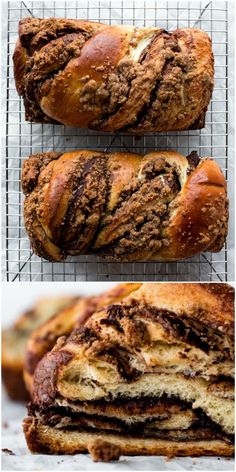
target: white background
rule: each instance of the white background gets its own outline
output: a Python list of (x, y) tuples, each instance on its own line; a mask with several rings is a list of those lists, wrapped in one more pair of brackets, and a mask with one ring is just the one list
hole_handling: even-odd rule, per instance
[(2, 327), (8, 326), (21, 314), (26, 310), (32, 307), (33, 304), (41, 297), (70, 295), (74, 296), (83, 295), (98, 294), (107, 290), (117, 284), (113, 282), (37, 282), (25, 283), (1, 283), (2, 301)]

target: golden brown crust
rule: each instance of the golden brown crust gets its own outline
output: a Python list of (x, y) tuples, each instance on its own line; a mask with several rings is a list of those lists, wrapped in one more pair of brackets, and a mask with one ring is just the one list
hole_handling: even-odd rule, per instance
[(28, 391), (32, 393), (33, 374), (38, 363), (46, 353), (52, 349), (56, 342), (59, 336), (68, 336), (73, 329), (78, 328), (84, 325), (91, 315), (96, 311), (112, 303), (116, 303), (131, 293), (139, 288), (141, 284), (137, 283), (125, 283), (123, 284), (119, 284), (106, 292), (98, 296), (82, 297), (72, 305), (62, 310), (32, 332), (32, 333), (28, 340), (26, 348), (24, 367), (24, 378)]
[(204, 160), (193, 172), (186, 183), (180, 196), (173, 204), (170, 223), (166, 230), (166, 238), (170, 237), (173, 242), (173, 252), (177, 253), (179, 258), (185, 258), (186, 251), (191, 256), (199, 252), (204, 251), (206, 246), (208, 251), (217, 252), (224, 243), (227, 233), (226, 225), (223, 224), (222, 231), (218, 233), (217, 238), (212, 238), (212, 234), (216, 233), (218, 225), (221, 225), (221, 216), (225, 224), (227, 219), (227, 204), (225, 197), (226, 184), (223, 176), (219, 171), (218, 165), (213, 160)]
[(15, 369), (12, 365), (12, 367), (2, 367), (2, 379), (6, 389), (8, 395), (12, 400), (17, 401), (25, 402), (29, 400), (29, 394), (25, 387), (25, 384), (23, 378), (23, 370), (22, 368), (18, 369), (17, 366)]
[(52, 121), (74, 126), (86, 127), (110, 131), (125, 129), (133, 133), (141, 134), (145, 132), (176, 130), (203, 127), (206, 110), (212, 93), (214, 69), (214, 62), (210, 39), (206, 33), (195, 28), (178, 29), (171, 33), (155, 27), (138, 29), (133, 26), (116, 25), (112, 26), (86, 21), (51, 18), (45, 19), (25, 18), (19, 22), (19, 40), (13, 57), (15, 78), (18, 91), (24, 98), (27, 119), (31, 121)]
[(135, 301), (144, 305), (158, 306), (158, 308), (170, 311), (175, 313), (177, 317), (189, 318), (192, 321), (196, 320), (212, 329), (216, 329), (220, 332), (227, 336), (232, 337), (234, 333), (234, 308), (235, 292), (233, 287), (227, 284), (220, 283), (148, 283), (142, 284), (141, 288), (130, 296), (130, 300)]
[[(115, 449), (118, 457), (118, 448), (121, 455), (162, 455), (170, 457), (181, 456), (220, 456), (231, 457), (234, 453), (234, 446), (222, 440), (194, 441), (173, 441), (157, 439), (128, 438), (125, 436), (116, 436), (111, 434), (99, 433), (92, 433), (72, 431), (61, 431), (54, 428), (46, 427), (37, 423), (37, 420), (28, 417), (24, 422), (24, 430), (27, 443), (30, 450), (37, 453), (66, 454), (71, 454), (91, 452), (94, 447), (94, 442), (99, 439), (101, 448), (103, 443), (110, 446), (111, 451)], [(103, 454), (100, 450), (100, 455), (92, 458), (100, 460)]]
[(218, 165), (210, 158), (200, 160), (194, 152), (186, 158), (177, 152), (165, 151), (152, 152), (143, 157), (135, 154), (123, 153), (104, 154), (99, 152), (81, 150), (64, 154), (48, 153), (31, 156), (24, 164), (22, 174), (22, 186), (26, 196), (24, 210), (26, 228), (35, 253), (47, 259), (57, 261), (65, 259), (69, 255), (95, 253), (111, 261), (176, 260), (190, 257), (202, 251), (218, 252), (222, 247), (227, 234), (228, 204), (225, 179)]
[(15, 83), (18, 94), (21, 95), (24, 93), (24, 78), (25, 70), (27, 59), (27, 55), (25, 50), (18, 39), (16, 43), (13, 59)]

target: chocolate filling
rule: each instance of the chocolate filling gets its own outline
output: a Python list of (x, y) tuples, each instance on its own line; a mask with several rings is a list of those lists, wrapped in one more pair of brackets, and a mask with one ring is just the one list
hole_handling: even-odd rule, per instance
[(196, 151), (192, 151), (186, 158), (188, 160), (189, 166), (188, 173), (190, 173), (193, 169), (197, 167), (200, 161), (200, 159)]
[[(99, 227), (99, 223), (104, 210), (106, 190), (106, 180), (105, 176), (107, 171), (106, 166), (106, 162), (104, 158), (93, 157), (88, 161), (86, 161), (84, 167), (77, 180), (72, 176), (73, 187), (72, 196), (69, 202), (67, 210), (64, 218), (61, 244), (68, 253), (89, 251), (88, 250), (96, 236)], [(82, 165), (79, 162), (79, 167)]]
[[(161, 158), (148, 163), (142, 171), (142, 179), (135, 179), (135, 182), (131, 182), (122, 192), (116, 206), (103, 222), (104, 226), (111, 224), (118, 227), (117, 235), (113, 230), (113, 238), (107, 246), (105, 243), (97, 251), (98, 255), (113, 257), (118, 259), (122, 258), (126, 261), (127, 255), (134, 253), (138, 250), (140, 254), (141, 248), (145, 251), (148, 247), (153, 252), (157, 251), (164, 245), (168, 245), (168, 242), (162, 234), (164, 221), (168, 219), (169, 211), (169, 205), (176, 197), (180, 190), (180, 185), (175, 167), (170, 165)], [(119, 222), (122, 221), (122, 226)]]
[[(133, 319), (137, 316), (143, 315), (142, 317), (156, 321), (161, 324), (166, 331), (175, 338), (183, 341), (198, 348), (199, 348), (207, 353), (211, 350), (221, 349), (223, 336), (217, 329), (210, 328), (202, 323), (198, 322), (190, 317), (182, 316), (181, 319), (176, 317), (176, 313), (162, 309), (157, 309), (151, 306), (146, 307), (145, 305), (141, 306), (136, 302), (130, 305), (113, 305), (107, 309), (108, 317), (105, 319), (110, 320), (116, 320), (116, 324), (125, 317)], [(221, 362), (230, 357), (230, 353), (227, 347), (225, 348), (221, 358)]]
[[(188, 410), (192, 406), (187, 402), (182, 402), (178, 399), (174, 398), (168, 398), (164, 397), (158, 398), (144, 398), (136, 400), (127, 398), (111, 404), (119, 404), (124, 406), (124, 413), (128, 416), (132, 416), (132, 408), (127, 408), (131, 404), (134, 408), (134, 413), (137, 417), (137, 409), (144, 415), (145, 407), (149, 410), (151, 402), (153, 410), (149, 417), (144, 417), (140, 416), (140, 420), (130, 423), (117, 417), (107, 416), (104, 413), (104, 406), (106, 402), (100, 402), (101, 410), (101, 414), (90, 414), (82, 412), (74, 412), (69, 407), (53, 407), (45, 409), (37, 409), (30, 403), (28, 410), (30, 416), (35, 416), (39, 421), (48, 426), (63, 430), (69, 430), (99, 432), (104, 432), (135, 437), (149, 438), (153, 437), (162, 439), (179, 440), (223, 439), (230, 443), (233, 443), (233, 435), (226, 434), (222, 431), (221, 427), (207, 417), (201, 409), (194, 410), (195, 417), (193, 418), (191, 426), (186, 429), (165, 429), (162, 425), (162, 421), (167, 419), (173, 413)], [(99, 402), (90, 402), (97, 406)]]

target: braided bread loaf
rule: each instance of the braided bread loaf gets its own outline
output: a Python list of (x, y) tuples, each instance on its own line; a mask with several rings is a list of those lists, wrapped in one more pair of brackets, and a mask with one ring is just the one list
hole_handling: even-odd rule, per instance
[(202, 251), (216, 252), (221, 249), (226, 237), (228, 213), (227, 206), (226, 183), (218, 165), (210, 158), (200, 160), (194, 152), (186, 158), (176, 152), (159, 151), (150, 153), (143, 157), (135, 154), (123, 153), (106, 154), (93, 151), (76, 151), (63, 154), (53, 152), (34, 155), (23, 163), (22, 186), (26, 196), (24, 208), (25, 225), (35, 253), (49, 260), (60, 261), (71, 255), (95, 253), (111, 261), (175, 260), (189, 257)]
[(19, 37), (14, 54), (14, 71), (17, 90), (24, 98), (27, 120), (38, 122), (55, 122), (67, 125), (110, 131), (123, 130), (139, 134), (146, 132), (194, 129), (203, 128), (206, 110), (212, 93), (214, 69), (210, 37), (205, 33), (197, 29), (179, 29), (171, 33), (155, 27), (138, 29), (133, 26), (113, 26), (85, 21), (53, 18), (47, 19), (25, 18), (19, 22)]

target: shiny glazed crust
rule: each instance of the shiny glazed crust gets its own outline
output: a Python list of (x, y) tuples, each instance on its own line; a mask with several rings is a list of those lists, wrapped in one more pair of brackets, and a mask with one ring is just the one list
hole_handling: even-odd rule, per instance
[(200, 160), (194, 151), (186, 158), (177, 152), (169, 151), (160, 151), (152, 152), (143, 157), (137, 154), (123, 153), (104, 154), (99, 152), (82, 150), (62, 154), (53, 152), (34, 155), (24, 162), (22, 174), (22, 187), (26, 196), (24, 207), (25, 224), (34, 252), (45, 259), (56, 261), (64, 260), (68, 255), (74, 255), (94, 253), (103, 257), (110, 261), (141, 261), (149, 260), (158, 261), (177, 260), (190, 257), (203, 251), (219, 252), (222, 247), (227, 234), (228, 204), (225, 179), (219, 167), (214, 160), (207, 158)]
[(214, 63), (210, 39), (206, 33), (195, 28), (178, 29), (171, 33), (158, 28), (137, 28), (133, 26), (121, 25), (110, 26), (93, 22), (76, 20), (52, 18), (47, 19), (25, 18), (19, 22), (19, 36), (13, 57), (16, 86), (19, 94), (23, 96), (26, 113), (26, 119), (30, 121), (62, 123), (66, 125), (84, 127), (108, 131), (123, 130), (138, 134), (146, 132), (180, 130), (203, 127), (207, 108), (213, 90)]
[(67, 336), (74, 329), (84, 325), (91, 315), (96, 311), (112, 303), (118, 302), (140, 287), (141, 284), (135, 283), (125, 283), (123, 284), (119, 284), (108, 291), (98, 296), (82, 297), (72, 305), (62, 310), (43, 324), (33, 331), (27, 342), (24, 366), (24, 378), (27, 389), (31, 394), (33, 383), (33, 374), (38, 363), (47, 352), (51, 350), (59, 337), (60, 336)]

